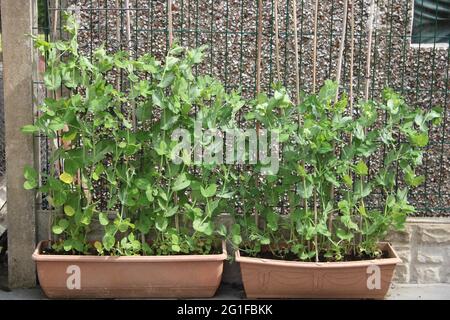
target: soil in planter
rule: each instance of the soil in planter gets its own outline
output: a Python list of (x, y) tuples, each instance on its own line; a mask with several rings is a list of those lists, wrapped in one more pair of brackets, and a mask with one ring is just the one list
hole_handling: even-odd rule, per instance
[[(94, 256), (99, 256), (95, 248), (90, 248), (88, 252), (85, 253), (69, 251), (57, 251), (54, 249), (49, 245), (45, 246), (42, 246), (41, 249), (40, 254), (47, 255), (71, 255)], [(206, 254), (208, 255), (220, 254), (222, 253), (222, 249), (221, 244), (217, 244), (217, 245), (212, 247), (210, 252)], [(205, 255), (205, 253), (200, 252), (196, 252), (184, 253), (180, 252), (179, 254), (171, 254), (171, 256), (175, 256), (176, 255), (180, 256), (185, 255)], [(104, 256), (108, 256), (112, 254), (110, 254), (106, 252)], [(145, 255), (141, 253), (140, 256), (145, 256)]]
[[(255, 255), (250, 255), (244, 251), (240, 250), (240, 255), (247, 257), (253, 257), (265, 259), (270, 259), (287, 261), (310, 262), (315, 262), (315, 258), (308, 260), (300, 260), (299, 257), (291, 252), (287, 253), (279, 251), (274, 250), (273, 252), (268, 249), (264, 249)], [(380, 259), (388, 258), (390, 254), (386, 251), (383, 251), (381, 256), (375, 257), (365, 254), (361, 255), (347, 255), (343, 256), (343, 259), (338, 261), (344, 262), (355, 261), (367, 260)], [(319, 262), (336, 262), (336, 260), (331, 260), (324, 256), (325, 252), (319, 253)]]

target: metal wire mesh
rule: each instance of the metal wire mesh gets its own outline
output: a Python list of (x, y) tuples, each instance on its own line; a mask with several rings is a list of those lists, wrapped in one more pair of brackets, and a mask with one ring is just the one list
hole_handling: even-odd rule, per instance
[[(450, 58), (448, 46), (439, 44), (411, 45), (414, 1), (375, 0), (375, 10), (370, 75), (365, 73), (368, 31), (367, 24), (370, 0), (353, 0), (355, 14), (354, 95), (358, 98), (364, 97), (364, 85), (366, 77), (370, 77), (370, 98), (378, 98), (383, 88), (389, 86), (402, 93), (411, 105), (425, 109), (439, 104), (444, 110), (442, 125), (432, 128), (430, 135), (430, 143), (424, 158), (424, 164), (418, 173), (426, 175), (426, 182), (411, 193), (411, 199), (418, 209), (418, 215), (450, 215), (450, 130), (448, 124), (449, 112), (449, 70)], [(241, 88), (244, 97), (252, 97), (255, 92), (257, 41), (258, 2), (247, 0), (177, 0), (172, 3), (174, 38), (183, 46), (195, 47), (205, 44), (209, 45), (205, 61), (196, 71), (209, 73), (223, 82), (227, 89)], [(81, 24), (79, 40), (81, 50), (88, 54), (103, 43), (108, 51), (128, 50), (135, 56), (150, 53), (161, 59), (168, 49), (167, 1), (157, 0), (68, 0), (62, 1), (48, 0), (48, 6), (50, 22), (44, 29), (46, 36), (62, 34), (61, 12), (68, 9), (75, 10)], [(264, 0), (263, 4), (262, 49), (262, 67), (261, 90), (271, 91), (270, 86), (275, 79), (275, 27), (274, 4), (278, 2), (278, 23), (280, 46), (280, 60), (283, 82), (293, 94), (295, 89), (295, 54), (294, 49), (292, 0)], [(317, 51), (317, 86), (321, 85), (326, 79), (335, 77), (343, 20), (343, 0), (319, 1)], [(298, 0), (297, 6), (300, 89), (309, 93), (312, 89), (314, 0)], [(348, 87), (349, 78), (350, 40), (348, 29), (345, 44), (341, 85)], [(379, 155), (370, 165), (374, 169), (382, 165), (384, 156), (381, 149)], [(44, 142), (41, 146), (42, 159), (46, 159), (49, 144)], [(35, 84), (43, 91), (41, 82), (36, 80)], [(417, 4), (426, 0), (414, 0)]]
[(5, 148), (5, 134), (4, 109), (3, 88), (3, 65), (1, 61), (0, 64), (0, 177), (2, 177), (5, 173), (6, 169)]

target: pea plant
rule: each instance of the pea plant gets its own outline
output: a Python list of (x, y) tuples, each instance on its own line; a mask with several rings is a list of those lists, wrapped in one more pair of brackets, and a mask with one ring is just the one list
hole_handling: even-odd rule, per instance
[[(441, 108), (434, 108), (427, 112), (410, 108), (401, 96), (390, 89), (384, 90), (381, 101), (365, 101), (359, 103), (357, 116), (346, 113), (348, 98), (344, 95), (335, 102), (337, 84), (328, 80), (318, 93), (303, 97), (301, 104), (294, 105), (283, 88), (276, 86), (272, 98), (263, 93), (255, 99), (245, 117), (250, 120), (254, 119), (267, 127), (278, 130), (282, 144), (280, 169), (276, 175), (261, 175), (257, 165), (252, 171), (241, 173), (246, 185), (238, 188), (243, 204), (243, 215), (235, 214), (237, 224), (232, 227), (232, 241), (246, 254), (255, 256), (266, 253), (282, 258), (306, 261), (338, 261), (355, 258), (379, 258), (382, 254), (377, 244), (391, 228), (402, 229), (407, 215), (416, 210), (408, 201), (408, 192), (422, 183), (425, 177), (416, 174), (417, 167), (421, 165), (424, 149), (428, 142), (429, 124), (440, 121)], [(379, 197), (378, 204), (369, 201), (375, 194)], [(258, 215), (264, 219), (255, 219)]]
[[(243, 104), (238, 92), (227, 93), (221, 83), (208, 76), (194, 75), (193, 68), (202, 61), (204, 47), (189, 50), (174, 44), (162, 63), (147, 53), (134, 60), (125, 52), (108, 53), (102, 46), (95, 50), (91, 58), (82, 54), (77, 43), (78, 24), (69, 14), (65, 28), (69, 40), (48, 42), (40, 38), (34, 38), (35, 46), (46, 59), (46, 70), (43, 78), (49, 94), (40, 107), (35, 123), (21, 128), (24, 133), (45, 135), (53, 144), (50, 173), (38, 172), (30, 167), (25, 168), (25, 188), (38, 190), (46, 195), (50, 205), (59, 212), (53, 220), (51, 229), (54, 236), (51, 247), (57, 252), (75, 254), (124, 255), (207, 254), (221, 249), (220, 241), (226, 234), (226, 228), (214, 219), (232, 195), (226, 182), (230, 179), (230, 170), (223, 166), (217, 167), (192, 163), (192, 153), (184, 151), (178, 155), (179, 162), (172, 161), (178, 141), (172, 139), (170, 132), (181, 127), (196, 143), (204, 145), (209, 143), (195, 136), (194, 129), (195, 117), (206, 128), (233, 124), (232, 117)], [(91, 242), (88, 237), (94, 223), (102, 225), (103, 237)], [(115, 79), (121, 73), (125, 80), (119, 84)], [(106, 204), (103, 197), (98, 195), (99, 189), (106, 193)], [(70, 94), (58, 94), (62, 89)]]

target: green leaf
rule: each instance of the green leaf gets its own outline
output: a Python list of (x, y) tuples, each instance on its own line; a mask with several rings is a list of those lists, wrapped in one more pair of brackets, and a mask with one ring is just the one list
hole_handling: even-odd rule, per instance
[(338, 207), (343, 214), (350, 215), (350, 205), (348, 201), (346, 200), (342, 200), (338, 202)]
[(278, 218), (279, 218), (278, 214), (271, 210), (267, 212), (266, 220), (267, 218), (267, 227), (272, 231), (277, 231), (278, 229)]
[(97, 241), (94, 242), (94, 246), (99, 254), (100, 253), (103, 251), (103, 246), (101, 242)]
[(35, 133), (39, 131), (39, 127), (38, 127), (34, 125), (26, 125), (21, 128), (21, 130), (22, 132), (27, 134), (31, 134)]
[(234, 224), (232, 227), (231, 232), (232, 238), (232, 242), (237, 246), (241, 244), (242, 240), (241, 233), (241, 229), (239, 224)]
[(159, 144), (159, 146), (155, 147), (155, 150), (159, 156), (163, 156), (168, 154), (167, 145), (162, 139)]
[(359, 183), (355, 183), (354, 192), (356, 197), (359, 198), (367, 197), (371, 193), (372, 189), (371, 185), (368, 183), (361, 183), (357, 182)]
[(297, 185), (297, 192), (300, 197), (304, 199), (307, 199), (311, 197), (313, 193), (314, 186), (310, 179), (305, 179), (304, 181), (300, 181)]
[(343, 180), (346, 186), (350, 188), (352, 187), (353, 183), (352, 177), (348, 175), (344, 175), (343, 178)]
[(319, 101), (324, 104), (329, 104), (334, 98), (335, 97), (338, 86), (337, 82), (330, 80), (326, 80), (324, 85), (320, 90), (318, 96)]
[(77, 173), (77, 171), (79, 168), (79, 166), (77, 162), (71, 159), (67, 159), (65, 160), (64, 161), (64, 172), (65, 172), (73, 176)]
[(65, 124), (62, 120), (58, 119), (54, 119), (49, 123), (48, 127), (50, 130), (57, 131), (61, 130), (65, 128)]
[(72, 250), (73, 246), (72, 243), (72, 239), (65, 239), (63, 243), (63, 247), (64, 251), (67, 251), (65, 252)]
[(360, 176), (364, 176), (368, 175), (368, 168), (366, 164), (361, 160), (360, 160), (357, 164), (355, 168), (355, 173)]
[(159, 82), (158, 87), (163, 88), (165, 88), (169, 86), (174, 81), (175, 77), (175, 75), (171, 72), (166, 72), (160, 83)]
[(203, 197), (208, 198), (213, 197), (216, 193), (217, 189), (217, 185), (213, 183), (214, 184), (210, 184), (206, 189), (202, 187), (201, 188), (200, 190)]
[(341, 216), (340, 219), (344, 226), (345, 226), (349, 229), (353, 230), (357, 230), (359, 229), (357, 224), (356, 223), (352, 221), (351, 216), (346, 214), (346, 215)]
[(213, 226), (211, 222), (210, 221), (204, 222), (202, 222), (202, 219), (195, 219), (193, 223), (193, 229), (197, 231), (205, 234), (209, 236), (212, 235), (213, 231)]
[(171, 240), (173, 244), (177, 244), (179, 243), (179, 239), (178, 235), (174, 234), (171, 234)]
[(110, 250), (114, 247), (115, 243), (115, 237), (112, 235), (108, 233), (106, 233), (103, 237), (102, 242), (105, 249), (109, 251)]
[(26, 181), (25, 181), (23, 185), (24, 189), (29, 190), (35, 189), (38, 185), (37, 181), (34, 181), (28, 180)]
[(59, 176), (59, 177), (61, 181), (67, 184), (72, 184), (73, 182), (73, 176), (68, 173), (64, 172)]
[(65, 219), (60, 219), (57, 224), (53, 225), (52, 229), (53, 233), (58, 235), (65, 231), (69, 225), (69, 221)]
[(81, 223), (87, 226), (91, 224), (92, 213), (92, 209), (87, 209), (83, 214), (80, 221)]
[(152, 94), (152, 101), (153, 105), (163, 108), (164, 106), (163, 101), (162, 103), (162, 98), (159, 92), (157, 91)]
[(173, 127), (174, 124), (178, 121), (179, 117), (179, 115), (175, 115), (166, 120), (164, 118), (161, 123), (162, 123), (161, 129), (164, 130), (168, 130)]
[(404, 169), (405, 175), (405, 181), (409, 186), (416, 187), (423, 183), (425, 181), (425, 177), (422, 175), (417, 177), (413, 169), (409, 166), (408, 166)]
[(154, 201), (153, 190), (151, 186), (152, 185), (148, 185), (146, 190), (145, 193), (147, 198), (149, 202), (153, 202)]
[(186, 174), (184, 173), (182, 174), (180, 174), (174, 182), (174, 184), (172, 188), (174, 191), (178, 191), (182, 190), (186, 188), (190, 185), (191, 181), (187, 179)]
[(164, 213), (165, 218), (166, 217), (170, 217), (176, 214), (179, 208), (179, 206), (174, 206), (176, 207), (168, 207)]
[(211, 217), (213, 213), (214, 213), (217, 208), (219, 204), (220, 200), (217, 200), (209, 202), (208, 203), (206, 207), (206, 212), (209, 217)]
[(121, 221), (118, 225), (118, 230), (123, 233), (127, 231), (129, 227), (129, 224), (125, 221)]
[(220, 236), (225, 237), (226, 237), (227, 233), (227, 229), (225, 225), (223, 224), (221, 224), (218, 229), (217, 232)]
[(342, 240), (347, 241), (351, 241), (349, 240), (353, 239), (353, 234), (351, 233), (349, 233), (340, 228), (338, 228), (336, 232), (337, 237), (341, 239)]
[(99, 221), (101, 225), (105, 226), (109, 224), (109, 222), (108, 215), (106, 213), (100, 212), (99, 215)]
[(179, 58), (171, 56), (168, 56), (166, 60), (165, 68), (166, 66), (166, 68), (170, 68), (176, 64), (179, 60)]
[(75, 210), (72, 206), (68, 205), (64, 205), (64, 213), (68, 216), (70, 217), (74, 215), (75, 214)]
[(24, 168), (24, 175), (25, 179), (30, 180), (37, 180), (38, 176), (38, 174), (36, 170), (32, 167), (28, 165), (27, 164)]
[(201, 47), (190, 50), (189, 50), (187, 55), (191, 60), (193, 64), (198, 64), (202, 62), (203, 56), (203, 51), (208, 47), (205, 45), (201, 46)]
[(363, 127), (358, 123), (357, 124), (353, 132), (355, 137), (361, 141), (364, 141), (366, 138), (365, 132)]
[(409, 138), (412, 144), (419, 147), (424, 147), (428, 144), (429, 140), (428, 134), (426, 133), (414, 133), (409, 136)]
[(45, 72), (44, 77), (44, 83), (48, 90), (54, 90), (58, 89), (61, 85), (61, 76), (60, 71), (54, 68), (50, 68)]
[(168, 219), (167, 219), (163, 216), (159, 216), (156, 218), (155, 225), (158, 231), (164, 232), (166, 229), (168, 225)]
[(75, 139), (77, 135), (77, 132), (75, 131), (68, 131), (70, 132), (65, 132), (62, 137), (63, 142), (68, 143)]
[(142, 178), (137, 178), (135, 184), (136, 182), (136, 186), (141, 190), (145, 190), (144, 191), (150, 186), (151, 188), (150, 182), (149, 180)]

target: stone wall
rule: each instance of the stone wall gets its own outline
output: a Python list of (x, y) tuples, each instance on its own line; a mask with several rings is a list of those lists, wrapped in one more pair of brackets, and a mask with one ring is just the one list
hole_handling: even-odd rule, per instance
[(394, 281), (400, 283), (416, 283), (420, 284), (429, 283), (450, 283), (450, 219), (446, 218), (409, 218), (404, 232), (392, 232), (386, 239), (392, 243), (403, 263), (397, 266), (394, 277)]

